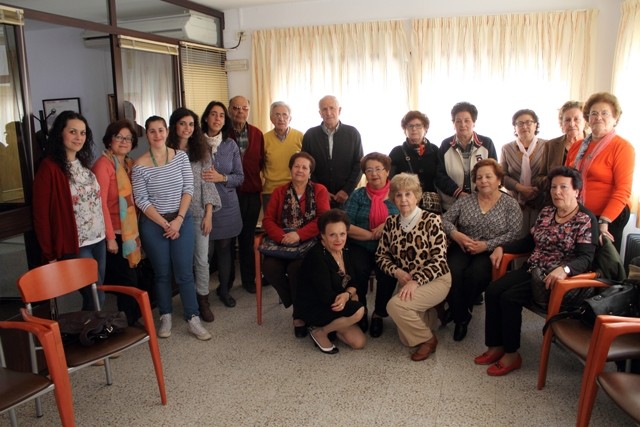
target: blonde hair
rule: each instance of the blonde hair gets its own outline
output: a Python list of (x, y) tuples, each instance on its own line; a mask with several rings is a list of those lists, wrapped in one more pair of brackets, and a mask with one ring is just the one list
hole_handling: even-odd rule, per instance
[(422, 197), (422, 191), (419, 179), (417, 175), (408, 173), (401, 173), (396, 175), (391, 179), (390, 184), (389, 196), (391, 200), (395, 199), (396, 193), (403, 191), (409, 191), (413, 192), (419, 202)]

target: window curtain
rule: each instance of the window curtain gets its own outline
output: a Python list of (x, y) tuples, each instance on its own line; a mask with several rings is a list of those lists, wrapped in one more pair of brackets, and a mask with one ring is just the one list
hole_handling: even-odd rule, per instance
[(413, 107), (423, 110), (430, 117), (432, 124), (429, 134), (435, 144), (454, 133), (450, 113), (451, 108), (456, 102), (467, 101), (477, 106), (479, 111), (476, 131), (492, 138), (500, 156), (500, 147), (514, 139), (511, 117), (518, 109), (531, 108), (538, 114), (540, 121), (540, 137), (549, 138), (561, 135), (556, 112), (564, 102), (571, 99), (584, 100), (594, 89), (594, 51), (592, 42), (595, 36), (595, 10), (523, 14), (422, 19), (412, 21), (411, 45), (413, 54), (411, 58), (410, 102)]
[(625, 0), (622, 5), (621, 17), (616, 46), (614, 60), (612, 89), (618, 98), (622, 108), (623, 112), (616, 130), (621, 136), (630, 141), (636, 150), (636, 158), (632, 202), (633, 200), (632, 213), (636, 214), (636, 227), (640, 229), (640, 217), (638, 213), (638, 207), (640, 195), (640, 150), (636, 139), (638, 134), (635, 121), (640, 115), (640, 106), (638, 102), (640, 91), (638, 87), (638, 77), (640, 73), (640, 0)]
[(291, 126), (304, 132), (310, 127), (320, 124), (318, 101), (327, 94), (338, 96), (342, 108), (341, 120), (347, 124), (356, 126), (362, 135), (365, 153), (376, 150), (386, 153), (404, 139), (399, 122), (408, 107), (408, 87), (407, 83), (408, 47), (402, 21), (394, 21), (324, 26), (263, 30), (255, 32), (252, 38), (252, 68), (253, 88), (251, 121), (265, 132), (273, 127), (269, 119), (269, 107), (272, 102), (279, 100), (289, 103), (293, 109)]

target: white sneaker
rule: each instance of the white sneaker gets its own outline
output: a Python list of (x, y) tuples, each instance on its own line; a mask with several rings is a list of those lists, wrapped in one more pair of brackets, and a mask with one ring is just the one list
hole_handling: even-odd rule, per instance
[(212, 338), (210, 333), (203, 327), (201, 322), (199, 316), (194, 315), (188, 322), (189, 327), (189, 331), (193, 334), (200, 340), (206, 341)]
[(171, 335), (172, 321), (172, 317), (171, 313), (167, 313), (160, 316), (159, 322), (160, 323), (157, 334), (159, 338), (167, 338)]

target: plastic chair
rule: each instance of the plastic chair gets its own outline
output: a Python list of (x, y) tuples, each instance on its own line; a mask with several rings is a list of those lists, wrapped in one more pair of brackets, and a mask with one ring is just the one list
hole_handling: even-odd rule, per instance
[[(27, 309), (23, 314), (25, 320), (48, 326), (57, 323), (53, 320), (32, 316), (32, 303), (56, 298), (78, 290), (88, 285), (92, 286), (94, 303), (99, 309), (98, 290), (128, 294), (136, 300), (140, 308), (144, 326), (130, 326), (121, 333), (113, 336), (106, 340), (87, 347), (78, 343), (65, 346), (64, 350), (69, 373), (88, 366), (103, 359), (108, 386), (113, 383), (109, 357), (143, 343), (147, 341), (154, 367), (162, 404), (166, 405), (167, 401), (164, 378), (157, 337), (147, 292), (133, 287), (126, 286), (106, 285), (96, 286), (98, 275), (98, 266), (94, 259), (82, 258), (55, 262), (30, 270), (18, 279), (18, 287)], [(32, 341), (30, 347), (33, 355), (37, 349)], [(39, 416), (41, 411), (37, 399), (36, 409)], [(33, 365), (33, 372), (37, 373), (37, 366)]]
[(46, 326), (29, 322), (2, 321), (0, 325), (0, 329), (12, 329), (25, 331), (36, 336), (44, 352), (49, 377), (37, 374), (14, 371), (6, 367), (2, 346), (0, 341), (0, 413), (9, 412), (12, 427), (18, 426), (15, 408), (25, 402), (39, 397), (53, 389), (62, 426), (67, 427), (75, 426), (72, 392), (59, 329), (57, 323)]
[(260, 246), (264, 237), (264, 234), (257, 234), (254, 238), (254, 251), (255, 273), (256, 296), (257, 314), (257, 324), (262, 326), (262, 274), (261, 270), (262, 256), (258, 249)]
[(609, 358), (610, 349), (613, 343), (620, 337), (640, 334), (640, 319), (615, 316), (598, 316), (594, 327), (592, 342), (589, 348), (581, 389), (576, 426), (581, 427), (588, 427), (597, 392), (596, 384), (625, 412), (637, 423), (640, 423), (640, 375), (622, 372), (603, 372), (606, 362)]

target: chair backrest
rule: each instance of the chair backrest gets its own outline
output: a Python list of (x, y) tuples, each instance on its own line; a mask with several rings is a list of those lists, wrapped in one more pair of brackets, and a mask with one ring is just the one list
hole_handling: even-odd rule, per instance
[(97, 260), (90, 258), (79, 258), (77, 259), (64, 260), (38, 267), (23, 274), (17, 281), (18, 287), (24, 302), (29, 303), (51, 299), (67, 294), (94, 283), (98, 282), (98, 269)]

